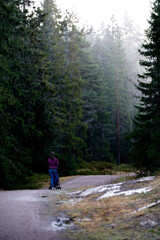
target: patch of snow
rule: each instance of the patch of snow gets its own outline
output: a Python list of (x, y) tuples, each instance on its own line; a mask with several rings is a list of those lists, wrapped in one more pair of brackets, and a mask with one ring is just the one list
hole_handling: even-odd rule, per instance
[(106, 191), (119, 191), (120, 189), (120, 185), (121, 187), (122, 183), (119, 183), (115, 184), (110, 184), (97, 187), (93, 188), (83, 191), (80, 195), (80, 197), (85, 197), (95, 193), (100, 193)]
[(136, 189), (125, 191), (119, 191), (121, 192), (114, 191), (110, 190), (112, 191), (109, 191), (100, 197), (99, 196), (98, 200), (114, 196), (123, 195), (127, 196), (130, 195), (137, 193), (145, 193), (151, 191), (151, 187), (148, 187), (144, 188)]
[[(63, 201), (63, 203), (69, 205), (67, 204), (73, 205), (77, 203), (78, 202), (82, 201), (84, 199), (80, 198), (73, 198), (75, 199), (71, 199), (68, 201)], [(62, 201), (61, 200), (61, 202), (62, 202)]]
[(158, 225), (158, 223), (149, 219), (145, 221), (140, 223), (140, 225), (144, 227), (150, 225), (148, 226), (154, 227)]
[(58, 230), (62, 230), (73, 226), (74, 225), (71, 219), (67, 218), (62, 218), (58, 219), (52, 222), (52, 224), (53, 230), (57, 231)]
[[(122, 195), (129, 196), (127, 195), (132, 195), (138, 193), (146, 193), (150, 191), (151, 191), (152, 188), (151, 187), (147, 187), (138, 189), (129, 190), (125, 191), (121, 191), (121, 187), (124, 183), (125, 182), (121, 182), (119, 183), (113, 184), (109, 184), (96, 187), (81, 191), (74, 192), (70, 193), (73, 197), (74, 198), (69, 201), (65, 203), (69, 203), (73, 205), (78, 201), (81, 201), (83, 197), (86, 197), (93, 194), (98, 194), (102, 193), (103, 195), (100, 196), (97, 200), (98, 200), (114, 196)], [(155, 177), (144, 177), (137, 180), (131, 182), (135, 183), (136, 182), (151, 181), (155, 179)]]
[(75, 192), (68, 192), (67, 194), (69, 195), (78, 194), (82, 192), (83, 191), (77, 191)]
[(149, 176), (151, 177), (144, 177), (136, 180), (133, 182), (139, 182), (148, 181), (152, 181), (156, 178), (153, 176)]
[(146, 209), (157, 205), (158, 204), (160, 204), (160, 200), (158, 201), (157, 201), (147, 205), (147, 206), (142, 207), (132, 212), (132, 214), (133, 214)]
[(88, 222), (89, 220), (89, 222), (93, 220), (91, 219), (86, 217), (81, 220), (84, 221)]
[(151, 191), (151, 187), (142, 188), (138, 189), (129, 190), (125, 191), (120, 191), (120, 188), (123, 183), (122, 182), (120, 183), (114, 184), (110, 184), (93, 188), (86, 190), (80, 193), (82, 194), (78, 195), (81, 197), (85, 197), (90, 195), (93, 194), (99, 193), (106, 192), (106, 193), (99, 197), (98, 200), (105, 198), (106, 198), (119, 195), (126, 195), (124, 196), (131, 195), (137, 193), (145, 193)]
[(91, 222), (93, 220), (90, 218), (86, 217), (84, 218), (80, 218), (76, 219), (76, 222)]

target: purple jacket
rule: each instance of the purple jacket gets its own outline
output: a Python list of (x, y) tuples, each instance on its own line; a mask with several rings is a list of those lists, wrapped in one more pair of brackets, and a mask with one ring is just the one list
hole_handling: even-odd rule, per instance
[(58, 169), (59, 163), (58, 159), (57, 158), (53, 158), (53, 161), (51, 157), (50, 157), (47, 162), (48, 164), (49, 169)]

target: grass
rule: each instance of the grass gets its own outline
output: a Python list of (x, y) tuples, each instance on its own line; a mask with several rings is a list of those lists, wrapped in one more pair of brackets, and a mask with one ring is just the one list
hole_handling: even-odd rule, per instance
[(130, 165), (126, 164), (122, 164), (118, 165), (113, 163), (103, 162), (98, 162), (92, 161), (94, 162), (88, 162), (90, 163), (84, 162), (79, 166), (79, 170), (78, 168), (77, 174), (82, 175), (107, 175), (118, 174), (122, 174), (128, 172), (135, 172), (135, 168), (134, 168)]
[(112, 182), (114, 183), (118, 183), (122, 182), (135, 180), (135, 176), (131, 176), (127, 175), (129, 176), (122, 176), (121, 178), (121, 176), (117, 179)]
[[(86, 240), (126, 240), (140, 240), (151, 239), (153, 240), (160, 239), (160, 205), (155, 206), (139, 212), (133, 214), (133, 210), (134, 211), (155, 201), (159, 200), (160, 184), (160, 177), (158, 177), (152, 182), (145, 182), (129, 184), (126, 184), (126, 188), (131, 189), (143, 187), (152, 186), (152, 191), (144, 194), (137, 194), (129, 196), (117, 196), (97, 201), (97, 194), (84, 198), (81, 202), (77, 202), (73, 205), (69, 204), (64, 204), (60, 207), (60, 211), (65, 211), (69, 215), (67, 216), (73, 219), (75, 224), (79, 230), (68, 233), (69, 238), (75, 240), (81, 239)], [(152, 226), (151, 222), (156, 224)]]

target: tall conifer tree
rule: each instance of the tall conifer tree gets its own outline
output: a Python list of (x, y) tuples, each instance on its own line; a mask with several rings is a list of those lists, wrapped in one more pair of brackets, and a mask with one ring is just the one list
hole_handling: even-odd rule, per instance
[(40, 98), (38, 92), (40, 88), (41, 76), (39, 73), (40, 60), (42, 56), (42, 53), (39, 47), (39, 33), (42, 20), (38, 12), (34, 14), (31, 13), (27, 10), (30, 5), (30, 1), (8, 1), (0, 1), (0, 33), (1, 37), (0, 44), (0, 80), (0, 128), (1, 132), (0, 137), (0, 156), (1, 160), (0, 165), (1, 176), (3, 180), (1, 182), (4, 187), (8, 188), (24, 180), (25, 176), (31, 173), (34, 168), (33, 166), (37, 166), (35, 159), (38, 163), (37, 154), (42, 155), (33, 147), (35, 147), (37, 139), (40, 139), (43, 134), (39, 126), (40, 120), (35, 112), (38, 107), (36, 100)]
[(98, 65), (94, 59), (92, 53), (92, 49), (89, 43), (86, 39), (81, 43), (81, 54), (79, 55), (80, 61), (81, 59), (80, 70), (81, 76), (84, 82), (82, 87), (83, 109), (83, 120), (86, 124), (87, 128), (87, 154), (86, 158), (90, 161), (112, 161), (112, 155), (110, 152), (110, 147), (108, 139), (109, 117), (107, 110), (108, 102), (105, 100), (107, 99), (106, 92), (106, 87), (103, 81), (103, 76), (101, 71)]
[(135, 131), (133, 132), (134, 158), (137, 164), (137, 167), (141, 169), (154, 171), (158, 167), (160, 167), (160, 158), (159, 160), (160, 152), (160, 143), (159, 139), (160, 129), (160, 30), (159, 32), (160, 24), (160, 0), (157, 0), (153, 3), (151, 15), (149, 22), (149, 27), (146, 32), (146, 39), (142, 45), (140, 52), (142, 56), (140, 63), (146, 69), (142, 75), (139, 75), (139, 79), (138, 88), (141, 92), (142, 96), (138, 107), (138, 113), (135, 119)]
[[(121, 149), (122, 162), (127, 161), (126, 150), (126, 145), (125, 136), (130, 129), (130, 116), (128, 100), (129, 96), (129, 90), (127, 87), (127, 82), (126, 59), (125, 50), (123, 46), (123, 37), (121, 29), (117, 24), (113, 16), (111, 23), (111, 26), (103, 27), (99, 39), (98, 36), (96, 40), (93, 44), (93, 51), (94, 57), (98, 64), (99, 65), (103, 80), (104, 98), (106, 101), (106, 112), (109, 116), (108, 127), (108, 138), (111, 146), (111, 150), (118, 162), (117, 155), (120, 157), (120, 151)], [(119, 135), (119, 140), (117, 139)]]
[(61, 161), (61, 173), (66, 174), (73, 173), (79, 158), (82, 158), (83, 146), (82, 134), (83, 130), (81, 119), (82, 119), (81, 100), (81, 87), (82, 81), (79, 72), (79, 68), (77, 60), (77, 53), (79, 50), (79, 43), (81, 40), (81, 32), (76, 25), (76, 20), (73, 14), (66, 12), (66, 14), (63, 18), (57, 8), (54, 0), (44, 0), (43, 10), (46, 15), (45, 22), (43, 28), (43, 41), (46, 53), (47, 53), (46, 61), (48, 76), (47, 82), (52, 88), (52, 93), (46, 95), (48, 103), (47, 110), (49, 115), (50, 129), (50, 134), (51, 138), (49, 146), (50, 149), (55, 151)]

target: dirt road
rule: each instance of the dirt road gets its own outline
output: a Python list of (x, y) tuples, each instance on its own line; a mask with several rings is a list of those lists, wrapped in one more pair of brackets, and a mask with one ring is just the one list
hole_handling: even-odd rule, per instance
[[(123, 174), (125, 175), (98, 175), (84, 176), (74, 177), (70, 179), (62, 184), (61, 184), (63, 189), (71, 189), (83, 187), (91, 187), (95, 186), (108, 184), (113, 182), (114, 180), (119, 178), (121, 176), (126, 176), (127, 174)], [(128, 173), (128, 176), (133, 175)]]
[[(61, 239), (58, 232), (54, 232), (51, 225), (51, 219), (49, 219), (46, 213), (46, 204), (50, 199), (51, 191), (47, 190), (25, 190), (21, 191), (10, 191), (0, 192), (0, 240), (50, 240), (57, 239), (57, 240)], [(46, 198), (43, 196), (48, 196)]]
[(58, 231), (53, 227), (52, 222), (54, 218), (53, 214), (54, 213), (50, 214), (49, 204), (52, 204), (53, 199), (55, 194), (59, 194), (60, 192), (67, 191), (67, 189), (72, 189), (81, 187), (94, 186), (106, 184), (111, 182), (120, 176), (108, 176), (106, 175), (102, 176), (87, 176), (75, 177), (61, 184), (62, 189), (61, 191), (57, 191), (45, 189), (41, 190), (3, 191), (0, 192), (0, 240), (55, 240), (63, 240), (61, 233), (63, 232)]

